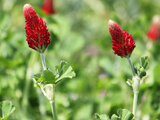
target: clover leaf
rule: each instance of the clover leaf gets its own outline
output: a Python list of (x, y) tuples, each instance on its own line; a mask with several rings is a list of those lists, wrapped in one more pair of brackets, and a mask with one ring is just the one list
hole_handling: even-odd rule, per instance
[(7, 119), (15, 110), (15, 108), (11, 101), (5, 100), (7, 101), (4, 101), (0, 102), (0, 120), (7, 120)]
[(114, 114), (112, 115), (111, 120), (133, 120), (134, 115), (129, 111), (126, 109), (119, 109), (117, 113), (118, 113), (118, 115)]

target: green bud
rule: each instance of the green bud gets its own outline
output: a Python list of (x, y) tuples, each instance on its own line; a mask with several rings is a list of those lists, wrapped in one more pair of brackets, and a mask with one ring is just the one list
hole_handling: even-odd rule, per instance
[(139, 76), (140, 78), (144, 78), (142, 77), (146, 76), (146, 72), (142, 66), (139, 70), (140, 71)]

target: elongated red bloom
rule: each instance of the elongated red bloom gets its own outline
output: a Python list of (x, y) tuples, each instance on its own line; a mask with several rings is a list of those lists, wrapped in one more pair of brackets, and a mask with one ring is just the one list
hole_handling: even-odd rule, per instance
[(41, 9), (47, 14), (55, 14), (54, 3), (53, 5), (54, 1), (52, 0), (44, 0), (44, 3)]
[(150, 28), (147, 34), (147, 36), (150, 40), (155, 41), (160, 39), (160, 16), (156, 15), (155, 15), (152, 20), (152, 23)]
[(112, 38), (112, 49), (114, 50), (114, 54), (117, 54), (118, 56), (125, 57), (130, 57), (131, 54), (133, 50), (136, 46), (135, 45), (134, 39), (131, 37), (133, 36), (128, 34), (128, 33), (121, 29), (119, 25), (115, 22), (111, 20), (109, 20), (108, 25), (110, 34)]
[(34, 10), (31, 5), (27, 4), (25, 4), (23, 10), (26, 24), (25, 27), (27, 40), (29, 47), (39, 52), (43, 53), (47, 47), (50, 42), (50, 33), (48, 31), (46, 24), (43, 20), (43, 19), (38, 16)]

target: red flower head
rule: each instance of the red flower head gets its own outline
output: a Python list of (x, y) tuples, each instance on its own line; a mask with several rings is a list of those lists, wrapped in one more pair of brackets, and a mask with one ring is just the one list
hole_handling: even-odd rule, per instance
[(53, 0), (44, 0), (44, 3), (41, 9), (47, 14), (54, 14), (55, 12), (55, 10), (53, 4)]
[(25, 27), (27, 40), (29, 47), (41, 53), (43, 53), (47, 47), (50, 42), (50, 34), (47, 29), (46, 23), (43, 20), (43, 19), (38, 16), (34, 10), (31, 5), (27, 4), (25, 4), (23, 9), (24, 13), (25, 20), (26, 24)]
[(150, 28), (147, 34), (147, 35), (150, 40), (155, 41), (159, 39), (160, 39), (160, 17), (157, 15), (155, 15), (152, 20), (152, 23)]
[(125, 57), (130, 57), (131, 54), (133, 50), (136, 46), (135, 45), (134, 39), (131, 37), (133, 36), (128, 34), (128, 33), (121, 29), (119, 25), (115, 22), (111, 20), (109, 20), (108, 25), (110, 34), (112, 38), (112, 49), (114, 50), (114, 54), (117, 54), (118, 56)]

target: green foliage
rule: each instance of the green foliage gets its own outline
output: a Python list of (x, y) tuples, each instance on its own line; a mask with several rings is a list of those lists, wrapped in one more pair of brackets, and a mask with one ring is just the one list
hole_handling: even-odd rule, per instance
[(40, 87), (44, 88), (46, 86), (44, 85), (51, 84), (56, 84), (60, 81), (64, 79), (68, 78), (72, 79), (70, 78), (75, 77), (75, 73), (72, 68), (67, 62), (63, 61), (60, 64), (55, 67), (55, 74), (49, 70), (45, 70), (41, 73), (34, 75), (33, 80), (35, 84), (35, 87)]
[(42, 87), (42, 88), (47, 84), (55, 84), (55, 75), (49, 70), (44, 70), (41, 75), (40, 73), (35, 75), (34, 74), (33, 80), (35, 84), (35, 87)]
[(107, 116), (108, 115), (102, 114), (101, 115), (97, 113), (95, 115), (96, 119), (103, 120), (109, 120)]
[(112, 115), (111, 120), (133, 120), (134, 115), (129, 111), (126, 109), (120, 109), (119, 111), (118, 109), (118, 113), (117, 111), (118, 115), (114, 115), (116, 114)]
[(8, 100), (0, 102), (0, 120), (7, 120), (7, 119), (15, 110), (15, 108), (11, 101), (6, 101)]
[(160, 64), (157, 64), (154, 69), (154, 78), (155, 82), (159, 84), (160, 86), (160, 79), (159, 75), (160, 71)]
[[(126, 109), (119, 109), (117, 113), (119, 115), (114, 114), (111, 116), (111, 120), (133, 120), (134, 115), (129, 111)], [(100, 115), (96, 113), (96, 115), (95, 113), (96, 119), (103, 120), (108, 120), (110, 119), (106, 116), (108, 115), (102, 114)]]
[(57, 83), (61, 80), (65, 79), (66, 78), (70, 78), (70, 79), (74, 77), (75, 77), (75, 73), (72, 68), (67, 62), (63, 61), (58, 65), (56, 66), (55, 70), (55, 74), (56, 78), (55, 83)]
[(146, 57), (141, 57), (140, 60), (140, 65), (146, 70), (147, 69), (149, 64), (149, 60), (148, 56), (144, 56)]
[(157, 90), (153, 91), (152, 96), (151, 105), (152, 107), (155, 111), (159, 109), (160, 107), (160, 101), (159, 103), (160, 98), (160, 94), (155, 91), (159, 91), (156, 89)]
[(138, 67), (135, 68), (136, 72), (140, 78), (142, 78), (146, 76), (147, 75), (146, 71), (148, 67), (149, 63), (149, 59), (148, 56), (144, 56), (146, 57), (142, 57), (140, 58), (140, 62), (138, 66)]
[[(118, 23), (122, 29), (124, 29), (134, 37), (136, 46), (132, 54), (131, 58), (135, 66), (140, 56), (148, 55), (150, 59), (150, 67), (145, 67), (146, 58), (142, 59), (137, 67), (137, 73), (143, 79), (143, 83), (140, 87), (138, 103), (139, 103), (139, 108), (141, 114), (139, 120), (144, 119), (155, 120), (160, 118), (159, 92), (160, 84), (160, 79), (159, 75), (160, 67), (160, 54), (159, 50), (160, 46), (160, 41), (151, 41), (148, 39), (146, 34), (150, 27), (152, 18), (154, 14), (159, 14), (160, 8), (157, 3), (159, 3), (159, 0), (149, 1), (151, 0), (66, 0), (65, 5), (63, 0), (55, 0), (56, 14), (52, 15), (46, 15), (40, 9), (44, 1), (45, 0), (0, 0), (0, 100), (8, 99), (12, 100), (16, 108), (16, 110), (10, 118), (12, 120), (51, 120), (50, 106), (47, 99), (41, 94), (39, 89), (33, 87), (32, 78), (35, 73), (40, 73), (34, 76), (35, 80), (35, 85), (39, 86), (40, 82), (44, 89), (44, 83), (55, 83), (56, 79), (64, 78), (63, 82), (57, 81), (56, 90), (56, 106), (59, 119), (68, 120), (92, 120), (95, 113), (106, 113), (109, 117), (120, 108), (131, 108), (132, 102), (132, 91), (125, 83), (126, 79), (131, 78), (131, 70), (126, 60), (119, 57), (114, 54), (111, 45), (111, 38), (109, 34), (107, 23), (109, 19), (112, 19)], [(23, 5), (26, 3), (30, 3), (36, 11), (45, 21), (48, 29), (51, 34), (51, 43), (48, 47), (45, 53), (47, 65), (50, 69), (44, 73), (42, 71), (39, 54), (28, 47), (25, 34), (25, 22), (23, 12)], [(59, 68), (63, 65), (61, 65), (56, 69), (54, 66), (60, 63), (63, 59), (73, 65), (76, 76), (71, 80), (66, 78), (74, 75), (71, 69), (64, 64), (61, 70)], [(49, 74), (50, 77), (45, 77), (45, 74)], [(38, 82), (37, 82), (39, 78), (43, 78)]]

